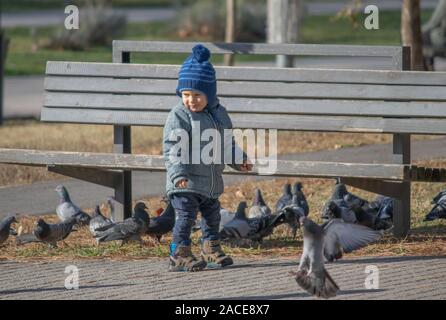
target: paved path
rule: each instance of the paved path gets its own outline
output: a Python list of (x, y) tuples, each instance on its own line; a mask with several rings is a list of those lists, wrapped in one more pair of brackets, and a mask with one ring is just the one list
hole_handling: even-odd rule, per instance
[[(64, 20), (67, 15), (64, 12), (62, 5), (60, 9), (18, 12), (5, 12), (1, 13), (2, 27), (31, 26), (58, 25), (63, 25)], [(125, 14), (129, 22), (138, 22), (161, 21), (172, 19), (176, 13), (174, 8), (165, 7), (167, 8), (114, 8), (115, 12)], [(307, 4), (306, 9), (306, 14), (311, 15), (323, 15), (336, 13), (345, 7), (347, 1), (332, 1), (328, 2), (312, 2)], [(401, 10), (401, 0), (374, 0), (372, 1), (363, 1), (363, 8), (370, 4), (376, 5), (381, 10)], [(434, 9), (438, 0), (423, 0), (421, 3), (421, 9)]]
[[(237, 258), (235, 265), (222, 269), (207, 270), (197, 273), (167, 273), (167, 259), (151, 259), (132, 261), (88, 260), (60, 262), (20, 262), (0, 261), (0, 299), (83, 299), (87, 300), (100, 299), (249, 299), (259, 300), (270, 299), (314, 299), (297, 286), (289, 272), (297, 269), (297, 259), (255, 259)], [(446, 279), (443, 275), (446, 268), (446, 257), (383, 257), (371, 258), (346, 259), (327, 265), (327, 269), (341, 289), (336, 299), (446, 299)], [(65, 280), (68, 275), (64, 272), (67, 265), (76, 265), (79, 269), (79, 290), (65, 290)], [(377, 268), (379, 276), (379, 285), (376, 290), (365, 286), (366, 276), (366, 267)]]
[[(100, 202), (105, 201), (106, 197), (113, 194), (112, 189), (74, 179), (60, 180), (13, 187), (0, 187), (0, 218), (10, 213), (40, 214), (53, 213), (58, 200), (54, 189), (57, 184), (62, 183), (67, 187), (73, 200), (80, 206), (84, 208), (91, 208)], [(336, 150), (295, 154), (282, 156), (281, 159), (308, 161), (324, 161), (356, 162), (371, 163), (370, 154), (374, 155), (372, 162), (391, 163), (391, 144), (384, 145), (371, 145), (358, 147), (344, 148)], [(139, 199), (149, 196), (158, 196), (164, 193), (165, 179), (165, 173), (157, 173), (139, 172), (133, 175), (133, 199)], [(438, 139), (412, 142), (412, 160), (446, 158), (446, 137)], [(229, 176), (224, 175), (225, 184), (229, 185), (249, 179), (272, 179), (268, 176), (258, 177)]]

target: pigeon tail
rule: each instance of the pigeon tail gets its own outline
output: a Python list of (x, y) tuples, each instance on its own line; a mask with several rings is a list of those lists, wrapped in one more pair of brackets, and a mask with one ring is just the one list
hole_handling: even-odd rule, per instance
[(319, 277), (314, 274), (308, 274), (306, 270), (299, 270), (296, 275), (295, 279), (299, 286), (301, 287), (310, 294), (319, 297), (326, 299), (336, 296), (336, 295), (339, 290), (338, 286), (325, 269), (324, 268), (320, 277)]

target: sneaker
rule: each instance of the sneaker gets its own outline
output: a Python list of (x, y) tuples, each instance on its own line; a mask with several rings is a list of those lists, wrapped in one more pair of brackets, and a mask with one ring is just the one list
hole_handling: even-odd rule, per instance
[(190, 244), (186, 246), (184, 245), (180, 245), (176, 247), (174, 252), (169, 259), (169, 271), (188, 271), (192, 272), (199, 271), (205, 268), (207, 264), (202, 260), (198, 260), (192, 253)]
[(201, 256), (203, 260), (207, 263), (216, 264), (222, 267), (234, 264), (232, 258), (226, 255), (222, 250), (219, 240), (204, 240), (202, 246)]

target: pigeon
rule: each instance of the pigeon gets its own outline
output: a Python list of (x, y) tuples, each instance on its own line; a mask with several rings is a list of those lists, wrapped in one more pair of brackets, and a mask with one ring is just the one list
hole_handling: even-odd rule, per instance
[(323, 257), (325, 233), (323, 228), (306, 217), (304, 216), (299, 219), (303, 229), (303, 251), (297, 272), (294, 273), (297, 284), (310, 294), (327, 299), (335, 296), (339, 290), (338, 286), (326, 270), (324, 264), (324, 255)]
[(432, 201), (433, 207), (430, 211), (425, 217), (424, 221), (432, 221), (438, 219), (446, 219), (446, 190), (441, 192), (434, 197)]
[(262, 242), (263, 238), (271, 235), (275, 227), (284, 223), (295, 224), (296, 215), (292, 208), (285, 208), (278, 212), (267, 216), (263, 216), (255, 218), (246, 218), (246, 210), (247, 204), (243, 200), (239, 205), (236, 213), (234, 219), (227, 223), (219, 233), (221, 239), (225, 240), (237, 238), (248, 239), (253, 241)]
[(67, 220), (75, 216), (77, 223), (87, 225), (89, 224), (91, 218), (88, 214), (84, 212), (73, 203), (72, 203), (68, 192), (66, 188), (62, 185), (58, 185), (55, 190), (58, 194), (60, 198), (60, 202), (56, 209), (57, 215), (62, 222)]
[(175, 224), (175, 211), (173, 207), (170, 202), (169, 202), (166, 208), (161, 215), (150, 219), (150, 222), (146, 233), (150, 235), (155, 236), (159, 243), (162, 236), (172, 230)]
[(137, 202), (134, 208), (134, 214), (132, 217), (128, 218), (121, 222), (117, 222), (114, 224), (101, 227), (94, 230), (101, 232), (100, 236), (97, 239), (98, 242), (102, 242), (118, 240), (122, 240), (122, 245), (126, 243), (131, 240), (135, 240), (142, 243), (141, 236), (147, 232), (150, 222), (150, 218), (148, 214), (145, 210), (148, 207), (142, 202)]
[(96, 238), (100, 236), (101, 232), (95, 230), (102, 227), (114, 224), (114, 222), (110, 219), (106, 217), (101, 213), (99, 205), (98, 204), (95, 208), (94, 213), (89, 223), (89, 228), (92, 235)]
[(261, 190), (257, 188), (255, 191), (255, 195), (253, 201), (252, 207), (250, 209), (248, 213), (248, 218), (254, 218), (271, 214), (271, 210), (266, 204), (262, 196)]
[(276, 211), (280, 211), (281, 210), (286, 206), (290, 204), (292, 199), (291, 185), (287, 183), (283, 187), (283, 195), (279, 199), (276, 204)]
[(379, 195), (373, 201), (369, 203), (366, 207), (377, 210), (378, 214), (376, 215), (382, 220), (389, 219), (390, 221), (393, 220), (393, 215), (394, 199), (390, 197)]
[[(219, 227), (219, 231), (221, 231), (222, 230), (224, 225), (233, 219), (235, 214), (227, 209), (221, 208), (220, 211), (220, 215), (221, 217)], [(194, 226), (192, 228), (192, 232), (194, 233), (202, 229), (201, 224), (201, 219), (197, 219)]]
[(0, 246), (4, 243), (5, 243), (9, 236), (12, 235), (16, 235), (18, 234), (14, 234), (14, 230), (10, 228), (12, 223), (17, 223), (15, 216), (6, 216), (0, 223)]
[(246, 238), (250, 232), (250, 226), (248, 222), (248, 217), (247, 219), (246, 214), (247, 202), (243, 201), (239, 203), (239, 204), (236, 212), (233, 216), (231, 220), (222, 225), (221, 229), (219, 234), (221, 239), (242, 239)]
[(302, 201), (301, 195), (297, 193), (295, 193), (292, 198), (291, 204), (285, 207), (283, 210), (288, 210), (288, 212), (290, 212), (295, 215), (295, 219), (289, 222), (288, 224), (293, 236), (293, 239), (296, 239), (297, 230), (300, 226), (299, 220), (301, 216), (306, 216), (308, 215), (308, 211), (306, 212), (305, 208), (301, 207), (303, 206), (307, 208), (309, 207), (305, 205)]
[(235, 213), (229, 211), (229, 210), (222, 208), (220, 210), (220, 217), (221, 215), (219, 230), (220, 230), (220, 232), (224, 225), (225, 225), (235, 217)]
[(382, 232), (375, 230), (359, 224), (347, 223), (339, 219), (332, 219), (321, 226), (325, 232), (324, 245), (324, 255), (327, 261), (331, 262), (342, 258), (342, 253), (349, 253), (365, 246), (380, 239), (382, 235)]
[(361, 206), (361, 207), (367, 204), (369, 202), (349, 192), (348, 191), (345, 185), (341, 183), (337, 183), (334, 189), (334, 191), (332, 195), (332, 200), (337, 200), (342, 199), (349, 205), (355, 204)]
[(78, 221), (75, 216), (62, 222), (54, 224), (50, 224), (46, 223), (43, 219), (39, 219), (35, 228), (32, 234), (27, 234), (16, 237), (17, 244), (22, 244), (32, 242), (42, 242), (46, 243), (51, 247), (57, 247), (57, 242), (63, 240), (73, 231), (73, 227)]
[[(307, 217), (309, 213), (309, 206), (305, 196), (303, 192), (302, 191), (302, 183), (300, 182), (296, 182), (293, 187), (293, 197), (296, 196), (297, 196), (297, 205), (304, 210), (304, 213)], [(292, 199), (292, 203), (294, 203), (295, 200)]]
[(337, 199), (335, 200), (331, 200), (326, 203), (322, 212), (322, 219), (328, 220), (336, 218), (340, 218), (346, 222), (353, 223), (358, 222), (355, 214), (351, 208), (351, 206), (348, 206), (344, 199)]

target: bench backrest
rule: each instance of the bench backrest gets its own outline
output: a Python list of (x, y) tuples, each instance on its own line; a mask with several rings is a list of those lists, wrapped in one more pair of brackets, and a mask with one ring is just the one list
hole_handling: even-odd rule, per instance
[[(213, 54), (272, 55), (307, 56), (312, 56), (323, 58), (348, 57), (349, 59), (362, 58), (368, 58), (361, 69), (368, 69), (369, 60), (375, 60), (371, 63), (374, 69), (397, 70), (406, 70), (410, 69), (410, 47), (392, 46), (341, 45), (317, 44), (276, 44), (254, 43), (220, 43), (203, 43)], [(118, 63), (130, 63), (132, 53), (182, 53), (189, 54), (196, 42), (147, 41), (146, 41), (113, 40), (113, 62)], [(336, 63), (326, 68), (334, 69), (338, 69)]]
[[(236, 128), (271, 128), (289, 130), (433, 134), (446, 134), (446, 72), (383, 71), (242, 67), (216, 67), (219, 97), (230, 113)], [(41, 116), (41, 121), (101, 124), (162, 126), (169, 111), (180, 99), (175, 95), (179, 65), (152, 65), (100, 63), (47, 62), (44, 105)]]

